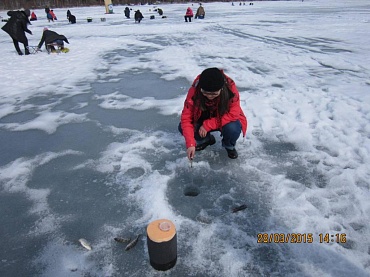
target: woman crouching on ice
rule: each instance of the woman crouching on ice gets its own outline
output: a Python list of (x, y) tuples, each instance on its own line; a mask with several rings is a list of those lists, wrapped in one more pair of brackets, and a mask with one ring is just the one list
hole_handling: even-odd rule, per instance
[(216, 141), (214, 136), (209, 133), (220, 130), (222, 138), (222, 146), (226, 149), (229, 158), (236, 159), (238, 156), (235, 146), (241, 132), (245, 135), (247, 127), (247, 120), (240, 105), (239, 93), (233, 80), (229, 77), (221, 70), (217, 68), (209, 68), (204, 70), (201, 74), (197, 76), (189, 90), (186, 98), (181, 116), (181, 121), (178, 128), (181, 134), (184, 136), (187, 150), (187, 156), (189, 160), (193, 159), (196, 151), (200, 151), (204, 149), (209, 145), (213, 145)]

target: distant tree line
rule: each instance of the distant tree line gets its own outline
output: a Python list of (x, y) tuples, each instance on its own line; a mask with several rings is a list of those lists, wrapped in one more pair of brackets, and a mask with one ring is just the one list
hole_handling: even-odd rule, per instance
[[(0, 10), (7, 10), (30, 9), (38, 9), (43, 8), (47, 6), (51, 8), (59, 8), (78, 7), (104, 5), (104, 0), (0, 0)], [(148, 1), (138, 0), (112, 0), (112, 5), (130, 5), (147, 4)], [(159, 2), (164, 3), (168, 3), (179, 2), (177, 3), (186, 2), (190, 2), (183, 0), (165, 0)], [(150, 4), (153, 4), (157, 1), (153, 0), (154, 1), (149, 1)], [(199, 1), (193, 1), (197, 3)], [(201, 2), (207, 2), (206, 0)]]
[(0, 9), (3, 10), (30, 9), (43, 8), (47, 6), (54, 8), (72, 7), (85, 6), (100, 5), (104, 5), (104, 0), (0, 0)]
[[(7, 10), (30, 9), (38, 9), (43, 8), (47, 6), (51, 8), (61, 8), (78, 7), (104, 5), (104, 0), (0, 0), (0, 10)], [(185, 3), (192, 2), (196, 3), (203, 2), (214, 2), (214, 0), (207, 0), (203, 1), (195, 0), (163, 0), (159, 1), (153, 0), (112, 0), (112, 5), (132, 5), (166, 3)], [(242, 2), (265, 1), (263, 0), (241, 0), (237, 1), (227, 0), (219, 0), (219, 2), (233, 2), (237, 3)], [(278, 0), (269, 0), (272, 1), (280, 1)]]
[[(62, 8), (77, 7), (100, 6), (104, 6), (104, 0), (0, 0), (0, 10), (8, 10), (31, 9), (39, 9), (43, 8), (47, 6), (51, 8)], [(131, 5), (146, 4), (149, 2), (147, 1), (144, 2), (140, 0), (112, 0), (113, 5)], [(161, 3), (171, 3), (175, 1), (172, 0), (168, 1), (164, 0), (166, 1), (161, 1)], [(186, 2), (180, 0), (175, 2)]]

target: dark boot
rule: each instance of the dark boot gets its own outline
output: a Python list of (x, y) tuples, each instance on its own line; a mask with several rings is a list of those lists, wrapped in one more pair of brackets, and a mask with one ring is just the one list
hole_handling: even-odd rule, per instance
[(207, 146), (212, 145), (213, 145), (217, 142), (216, 141), (213, 135), (210, 135), (210, 139), (207, 141), (199, 145), (196, 145), (195, 151), (200, 151), (204, 150)]
[(228, 157), (232, 159), (234, 159), (238, 158), (238, 154), (235, 148), (231, 150), (226, 148), (227, 154), (228, 152)]

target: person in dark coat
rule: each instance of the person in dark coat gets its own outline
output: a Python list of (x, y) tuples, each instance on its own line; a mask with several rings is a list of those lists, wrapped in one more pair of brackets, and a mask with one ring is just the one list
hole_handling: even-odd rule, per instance
[(30, 10), (27, 9), (23, 11), (8, 11), (7, 15), (11, 17), (6, 24), (1, 28), (9, 34), (13, 41), (14, 46), (19, 55), (23, 55), (23, 54), (19, 47), (19, 42), (23, 43), (25, 50), (25, 54), (28, 55), (30, 54), (28, 47), (28, 40), (24, 32), (26, 32), (32, 35), (32, 32), (28, 28), (28, 24), (31, 24), (28, 18), (30, 15)]
[(127, 19), (128, 18), (129, 20), (130, 16), (130, 10), (127, 6), (124, 11), (124, 13)]
[(71, 24), (75, 24), (76, 22), (76, 17), (75, 16), (71, 14), (68, 19)]
[(141, 21), (144, 17), (140, 11), (141, 10), (137, 10), (135, 13), (134, 18), (135, 18), (135, 22), (136, 22), (140, 23)]
[(75, 16), (71, 14), (70, 10), (67, 10), (67, 18), (71, 24), (75, 24), (76, 22), (76, 18)]
[(43, 34), (41, 39), (38, 45), (39, 50), (45, 42), (46, 51), (51, 52), (55, 51), (55, 47), (52, 45), (49, 44), (57, 44), (63, 51), (64, 47), (64, 42), (68, 43), (69, 45), (68, 39), (63, 35), (61, 35), (53, 31), (47, 30), (49, 29), (45, 27), (43, 31)]

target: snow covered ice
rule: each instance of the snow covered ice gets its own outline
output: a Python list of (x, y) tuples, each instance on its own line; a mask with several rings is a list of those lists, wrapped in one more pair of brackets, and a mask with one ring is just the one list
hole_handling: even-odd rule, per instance
[[(190, 3), (159, 5), (167, 18), (158, 17), (152, 5), (132, 6), (132, 12), (139, 8), (145, 17), (139, 25), (124, 17), (124, 6), (114, 6), (114, 14), (105, 14), (105, 6), (69, 8), (77, 19), (77, 24), (67, 24), (66, 9), (53, 9), (59, 20), (48, 23), (43, 9), (35, 11), (39, 19), (30, 25), (29, 45), (38, 45), (44, 26), (68, 37), (70, 53), (48, 54), (44, 51), (30, 56), (18, 56), (7, 33), (0, 31), (1, 60), (0, 67), (0, 276), (366, 276), (370, 275), (370, 43), (370, 3), (362, 0), (346, 1), (324, 1), (275, 1), (233, 6), (229, 3), (205, 3), (206, 19), (185, 23), (183, 15)], [(205, 67), (221, 67), (236, 83), (241, 95), (241, 104), (249, 122), (247, 136), (238, 140), (239, 159), (229, 160), (216, 133), (216, 144), (196, 154), (192, 169), (187, 161), (184, 140), (177, 130), (184, 99), (191, 82)], [(150, 266), (144, 230), (150, 221), (166, 217), (177, 226), (178, 258), (176, 266), (163, 274)], [(135, 248), (124, 252), (124, 245), (114, 241), (114, 237), (133, 237), (142, 234)], [(275, 234), (300, 234), (302, 242), (275, 242)], [(79, 244), (80, 237), (86, 239), (93, 246), (90, 252)], [(232, 208), (246, 203), (248, 209), (232, 214)], [(330, 242), (345, 236), (345, 242)], [(329, 234), (329, 242), (323, 242), (325, 234)], [(207, 225), (198, 218), (210, 219)], [(6, 19), (6, 11), (0, 11), (0, 15)], [(189, 191), (198, 196), (185, 196)], [(312, 244), (306, 240), (312, 234)], [(194, 12), (199, 4), (193, 3)], [(89, 24), (86, 17), (94, 18)]]

